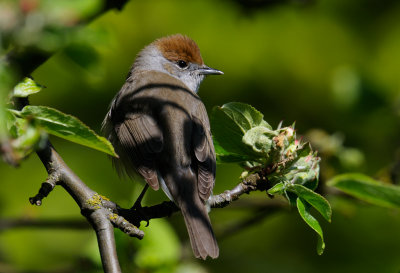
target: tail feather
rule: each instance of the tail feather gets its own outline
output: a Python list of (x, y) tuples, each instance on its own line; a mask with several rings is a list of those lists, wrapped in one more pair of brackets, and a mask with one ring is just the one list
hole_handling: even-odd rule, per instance
[(180, 205), (185, 222), (188, 232), (193, 252), (196, 258), (200, 258), (204, 260), (209, 256), (212, 258), (217, 258), (219, 254), (219, 250), (217, 242), (214, 234), (212, 228), (210, 220), (207, 211), (206, 207), (202, 204), (198, 206), (191, 204)]

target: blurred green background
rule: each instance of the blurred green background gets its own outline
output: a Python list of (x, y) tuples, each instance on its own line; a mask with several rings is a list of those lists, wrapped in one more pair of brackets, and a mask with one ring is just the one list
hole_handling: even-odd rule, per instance
[[(336, 174), (347, 171), (361, 171), (384, 181), (397, 183), (395, 164), (400, 160), (399, 142), (400, 138), (400, 5), (399, 1), (359, 0), (299, 0), (285, 1), (239, 0), (211, 1), (155, 0), (143, 1), (131, 0), (121, 12), (110, 11), (74, 33), (68, 47), (53, 56), (33, 73), (34, 80), (48, 88), (31, 97), (31, 104), (50, 106), (77, 117), (98, 132), (111, 100), (123, 83), (130, 66), (139, 50), (157, 38), (174, 33), (186, 34), (197, 42), (207, 65), (224, 71), (225, 75), (206, 78), (199, 93), (209, 111), (215, 106), (234, 101), (249, 103), (261, 111), (269, 123), (276, 127), (282, 119), (287, 126), (296, 120), (297, 133), (311, 140), (322, 157), (321, 183)], [(217, 260), (197, 261), (192, 256), (183, 222), (178, 213), (167, 219), (151, 221), (141, 242), (116, 231), (120, 261), (124, 272), (369, 272), (400, 272), (400, 218), (399, 211), (374, 207), (333, 193), (322, 185), (321, 191), (326, 194), (333, 207), (333, 217), (331, 225), (322, 221), (326, 244), (326, 251), (321, 257), (316, 254), (316, 236), (292, 209), (285, 209), (270, 213), (259, 210), (271, 202), (264, 194), (253, 194), (224, 209), (215, 209), (210, 213), (220, 247), (220, 256)], [(0, 230), (0, 272), (102, 272), (95, 237), (91, 230), (55, 229), (38, 229), (30, 228)], [(46, 172), (36, 156), (32, 154), (17, 170), (0, 162), (0, 219), (33, 219), (44, 220), (83, 219), (74, 201), (62, 188), (56, 188), (39, 208), (29, 205), (28, 197), (36, 194), (41, 182), (46, 179)], [(130, 206), (143, 186), (118, 177), (106, 155), (53, 137), (53, 144), (70, 167), (93, 189), (123, 206)], [(234, 165), (218, 165), (215, 194), (231, 188), (239, 182), (240, 169)], [(259, 220), (234, 232), (230, 232), (237, 223), (255, 215), (262, 215)], [(144, 203), (150, 205), (166, 199), (161, 193), (150, 192)], [(53, 40), (50, 36), (41, 40), (45, 49), (51, 47)], [(90, 4), (87, 9), (95, 8), (99, 1), (82, 1)], [(53, 16), (65, 15), (62, 9)]]

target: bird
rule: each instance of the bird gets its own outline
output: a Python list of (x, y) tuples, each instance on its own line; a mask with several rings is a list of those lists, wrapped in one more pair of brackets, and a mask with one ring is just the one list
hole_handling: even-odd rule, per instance
[(157, 190), (161, 187), (165, 194), (180, 208), (187, 229), (194, 256), (205, 260), (208, 256), (216, 259), (219, 255), (219, 249), (208, 214), (207, 201), (210, 197), (215, 183), (216, 157), (212, 139), (209, 120), (205, 106), (197, 94), (201, 82), (208, 75), (220, 75), (224, 72), (205, 65), (196, 42), (187, 36), (180, 34), (175, 34), (157, 39), (142, 49), (137, 56), (122, 87), (112, 101), (102, 127), (105, 134), (114, 147), (119, 157), (112, 159), (117, 171), (134, 179), (140, 175), (152, 189)]

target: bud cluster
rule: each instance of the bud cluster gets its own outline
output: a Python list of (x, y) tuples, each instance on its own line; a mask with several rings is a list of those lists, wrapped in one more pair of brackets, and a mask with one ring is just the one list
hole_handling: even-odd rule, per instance
[(313, 190), (317, 187), (319, 172), (319, 163), (320, 159), (315, 151), (314, 153), (309, 144), (303, 142), (296, 137), (296, 132), (293, 125), (281, 128), (281, 123), (275, 131), (263, 118), (263, 115), (251, 106), (240, 103), (228, 103), (221, 107), (215, 108), (212, 116), (213, 134), (216, 146), (217, 158), (219, 162), (239, 163), (245, 170), (242, 174), (242, 178), (246, 178), (249, 174), (258, 173), (268, 181), (269, 187), (274, 187), (268, 192), (271, 194), (283, 194), (290, 185), (299, 184)]

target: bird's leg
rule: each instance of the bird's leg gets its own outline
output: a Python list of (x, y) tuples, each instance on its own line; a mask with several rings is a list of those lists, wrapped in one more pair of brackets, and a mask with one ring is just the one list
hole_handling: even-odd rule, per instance
[(132, 207), (131, 210), (135, 210), (142, 207), (141, 202), (149, 186), (147, 183), (146, 183), (142, 191)]
[[(149, 220), (146, 216), (142, 211), (142, 207), (141, 202), (149, 186), (147, 183), (146, 184), (143, 189), (139, 196), (130, 210), (130, 211), (135, 213), (138, 214), (139, 217), (145, 221), (146, 221), (146, 228), (149, 224)], [(140, 225), (140, 220), (139, 223)]]

